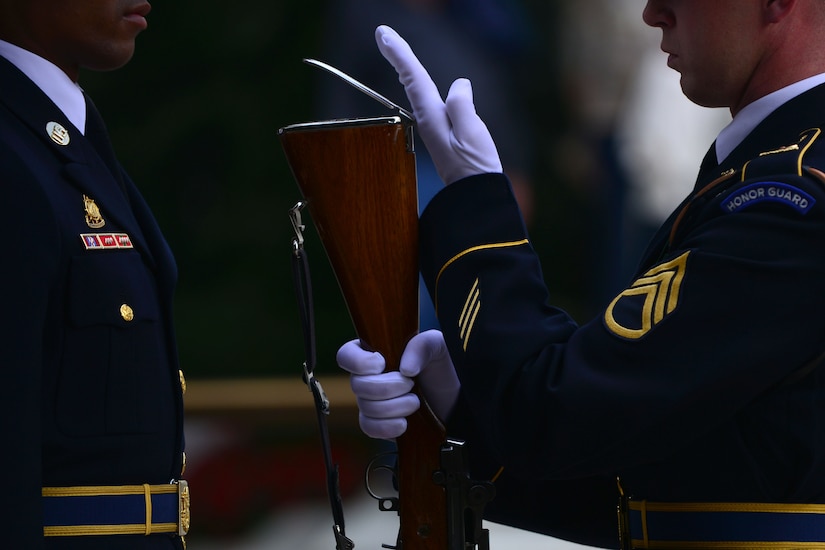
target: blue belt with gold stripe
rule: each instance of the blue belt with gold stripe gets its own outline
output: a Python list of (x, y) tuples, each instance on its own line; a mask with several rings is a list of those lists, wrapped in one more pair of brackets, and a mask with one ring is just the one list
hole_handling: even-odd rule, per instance
[(795, 549), (825, 549), (825, 505), (819, 504), (727, 503), (669, 503), (626, 500), (620, 508), (620, 527), (623, 549), (680, 549), (703, 548), (730, 549), (770, 549), (774, 550)]
[(189, 491), (187, 481), (180, 480), (170, 484), (152, 485), (48, 487), (42, 489), (44, 536), (74, 536), (171, 533), (183, 536), (189, 531)]

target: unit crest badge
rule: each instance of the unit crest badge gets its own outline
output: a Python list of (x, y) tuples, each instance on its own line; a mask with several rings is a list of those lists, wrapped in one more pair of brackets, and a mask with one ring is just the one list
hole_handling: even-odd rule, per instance
[(89, 227), (95, 229), (103, 227), (106, 223), (101, 214), (99, 209), (94, 200), (84, 194), (83, 196), (86, 222)]

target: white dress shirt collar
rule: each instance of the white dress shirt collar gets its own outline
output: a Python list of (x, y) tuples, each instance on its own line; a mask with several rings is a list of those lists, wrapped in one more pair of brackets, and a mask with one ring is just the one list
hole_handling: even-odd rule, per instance
[(825, 82), (825, 73), (813, 76), (790, 85), (765, 96), (744, 107), (720, 133), (716, 141), (716, 151), (718, 162), (721, 163), (765, 118), (782, 105), (797, 96)]
[(86, 105), (82, 90), (78, 84), (74, 82), (57, 66), (35, 54), (10, 43), (0, 40), (0, 55), (13, 64), (34, 82), (52, 101), (81, 133), (85, 133), (86, 119)]

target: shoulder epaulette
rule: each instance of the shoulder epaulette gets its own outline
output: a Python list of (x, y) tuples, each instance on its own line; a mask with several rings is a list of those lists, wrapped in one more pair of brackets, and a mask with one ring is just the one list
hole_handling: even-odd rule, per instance
[[(822, 128), (812, 128), (800, 134), (799, 140), (795, 143), (780, 147), (776, 149), (762, 152), (756, 157), (750, 160), (742, 167), (740, 176), (742, 181), (781, 175), (791, 175), (802, 176), (806, 167), (804, 161), (806, 155), (822, 133)], [(820, 170), (825, 169), (825, 166), (819, 166)], [(825, 162), (825, 156), (822, 161)]]

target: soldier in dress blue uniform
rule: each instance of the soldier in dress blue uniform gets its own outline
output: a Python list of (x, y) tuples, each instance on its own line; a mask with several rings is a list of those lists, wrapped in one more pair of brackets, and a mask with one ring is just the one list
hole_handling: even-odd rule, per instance
[[(661, 29), (669, 66), (679, 72), (684, 93), (701, 106), (728, 107), (734, 117), (706, 154), (693, 191), (664, 224), (641, 259), (636, 275), (596, 318), (580, 325), (554, 305), (489, 134), (474, 112), (469, 82), (457, 80), (444, 102), (405, 41), (388, 27), (376, 31), (379, 48), (398, 72), (414, 110), (419, 131), (447, 185), (431, 202), (420, 221), (421, 265), (443, 332), (428, 331), (411, 339), (397, 373), (383, 373), (384, 361), (352, 340), (339, 350), (339, 364), (351, 374), (365, 433), (391, 439), (405, 432), (405, 417), (419, 406), (412, 377), (453, 436), (468, 439), (474, 479), (495, 479), (497, 495), (486, 511), (489, 519), (591, 545), (610, 548), (825, 548), (825, 198), (825, 2), (814, 0), (648, 0), (643, 17), (648, 25)], [(553, 258), (543, 268), (564, 269), (561, 259)]]
[(0, 493), (0, 547), (19, 549), (182, 549), (182, 535), (188, 527), (188, 486), (180, 480), (184, 463), (182, 424), (183, 379), (178, 367), (171, 307), (177, 273), (172, 254), (142, 196), (114, 157), (101, 117), (77, 83), (81, 69), (110, 70), (124, 65), (133, 55), (136, 37), (145, 27), (150, 5), (143, 0), (0, 0), (0, 193), (3, 266), (0, 270), (2, 326), (0, 333), (0, 432), (3, 438), (0, 466), (3, 481)]

